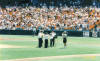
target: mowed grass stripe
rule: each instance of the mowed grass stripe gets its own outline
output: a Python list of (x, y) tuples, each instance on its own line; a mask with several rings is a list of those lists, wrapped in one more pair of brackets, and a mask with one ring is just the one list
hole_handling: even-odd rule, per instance
[[(68, 55), (81, 54), (93, 54), (100, 53), (100, 47), (99, 45), (97, 46), (96, 44), (100, 44), (100, 38), (92, 38), (84, 37), (86, 38), (82, 37), (68, 37), (68, 45), (66, 49), (63, 49), (63, 46), (62, 37), (58, 37), (56, 40), (56, 44), (55, 47), (51, 48), (50, 47), (46, 49), (42, 47), (43, 48), (37, 48), (38, 41), (33, 41), (35, 39), (37, 39), (37, 37), (27, 36), (24, 37), (32, 38), (32, 41), (30, 40), (31, 41), (20, 41), (22, 40), (14, 41), (6, 41), (8, 40), (4, 41), (0, 41), (0, 44), (7, 44), (11, 45), (26, 46), (31, 46), (28, 48), (4, 48), (0, 50), (1, 51), (0, 53), (2, 56), (1, 55), (0, 60), (13, 59), (25, 58), (38, 57), (54, 56), (56, 56)], [(19, 38), (18, 34), (17, 36), (16, 34), (16, 38)], [(93, 44), (94, 42), (95, 44)], [(21, 36), (20, 37), (21, 39)], [(22, 37), (23, 39), (23, 36)]]

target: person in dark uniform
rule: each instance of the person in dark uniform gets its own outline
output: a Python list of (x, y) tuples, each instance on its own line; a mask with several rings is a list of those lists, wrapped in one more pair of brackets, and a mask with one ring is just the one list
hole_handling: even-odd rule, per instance
[(54, 47), (53, 46), (54, 36), (53, 38), (52, 34), (50, 34), (50, 47)]
[(67, 34), (65, 30), (62, 34), (64, 46), (64, 48), (66, 48), (67, 40)]
[(52, 33), (50, 35), (50, 47), (54, 47), (55, 43), (55, 38), (56, 34), (53, 30)]
[(48, 48), (48, 40), (49, 36), (48, 33), (45, 33), (44, 38), (45, 39), (44, 48)]
[(42, 30), (41, 30), (38, 35), (38, 41), (39, 39), (38, 46), (40, 49), (42, 47), (43, 39), (43, 35), (44, 35)]

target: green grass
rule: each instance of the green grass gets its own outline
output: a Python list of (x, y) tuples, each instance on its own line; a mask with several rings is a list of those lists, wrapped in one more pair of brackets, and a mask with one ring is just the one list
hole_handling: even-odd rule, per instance
[[(37, 48), (38, 42), (37, 36), (33, 37), (34, 36), (30, 36), (16, 35), (0, 35), (1, 39), (2, 38), (4, 37), (10, 39), (8, 38), (12, 39), (10, 38), (17, 39), (22, 39), (20, 40), (13, 40), (15, 41), (11, 40), (12, 41), (8, 40), (0, 40), (0, 44), (14, 45), (17, 46), (29, 46), (25, 48), (4, 48), (0, 49), (0, 53), (1, 57), (0, 55), (0, 60), (5, 60), (14, 59), (25, 58), (38, 57), (53, 56), (57, 56), (70, 55), (85, 54), (100, 54), (100, 38), (96, 38), (84, 37), (68, 37), (68, 44), (67, 48), (63, 49), (63, 46), (62, 37), (58, 37), (56, 40), (56, 44), (55, 47), (51, 48), (50, 47), (45, 49), (46, 48), (41, 47), (43, 48)], [(50, 59), (47, 61), (64, 61), (68, 60), (70, 61), (74, 61), (74, 59), (68, 58), (67, 59), (63, 58), (64, 59)], [(86, 59), (79, 58), (75, 58), (75, 61), (86, 61)], [(100, 59), (98, 57), (97, 56), (96, 60)], [(37, 40), (35, 41), (32, 40)], [(89, 59), (88, 61), (90, 61)], [(23, 39), (25, 40), (22, 40)]]
[(96, 57), (93, 57), (95, 58), (89, 57), (81, 57), (69, 58), (63, 58), (51, 59), (52, 58), (45, 60), (41, 59), (43, 60), (36, 60), (39, 61), (99, 61), (100, 57), (100, 56)]

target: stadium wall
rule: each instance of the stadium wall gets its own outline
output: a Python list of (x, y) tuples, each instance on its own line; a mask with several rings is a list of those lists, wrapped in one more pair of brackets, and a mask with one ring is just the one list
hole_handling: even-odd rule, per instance
[[(34, 33), (34, 31), (30, 30), (0, 30), (0, 34), (15, 35), (33, 35)], [(75, 36), (82, 37), (83, 36), (83, 32), (81, 31), (74, 31), (66, 30), (68, 34), (68, 36)], [(59, 31), (55, 30), (56, 34), (59, 36), (61, 36), (63, 31)], [(52, 32), (49, 30), (45, 30), (44, 33), (46, 32), (48, 33)], [(35, 34), (37, 35), (39, 31), (38, 29)]]
[[(39, 31), (38, 29), (36, 32), (35, 32), (31, 30), (0, 30), (0, 34), (13, 35), (31, 35), (36, 34), (37, 35)], [(67, 31), (68, 36), (70, 36), (83, 37), (84, 36), (83, 31), (75, 31), (69, 30), (65, 30), (66, 31)], [(56, 34), (59, 36), (61, 36), (63, 31), (64, 31), (64, 30), (60, 31), (55, 30)], [(89, 37), (93, 37), (93, 33), (91, 32), (89, 32)], [(49, 33), (52, 31), (50, 30), (45, 30), (44, 33), (46, 32)], [(97, 32), (96, 36), (97, 34), (97, 37), (100, 37), (100, 32)], [(87, 37), (87, 36), (86, 35), (86, 37)]]

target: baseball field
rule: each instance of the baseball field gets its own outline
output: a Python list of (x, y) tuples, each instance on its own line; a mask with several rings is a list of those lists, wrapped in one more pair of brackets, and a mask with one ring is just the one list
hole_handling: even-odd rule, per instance
[[(55, 47), (44, 48), (44, 46), (43, 47), (41, 48), (36, 47), (38, 46), (38, 40), (37, 36), (27, 35), (0, 35), (0, 61), (100, 61), (100, 38), (86, 37), (70, 37), (66, 38), (68, 39), (67, 47), (65, 49), (63, 45), (62, 37), (60, 35), (55, 41)], [(43, 46), (44, 44), (43, 42)]]

